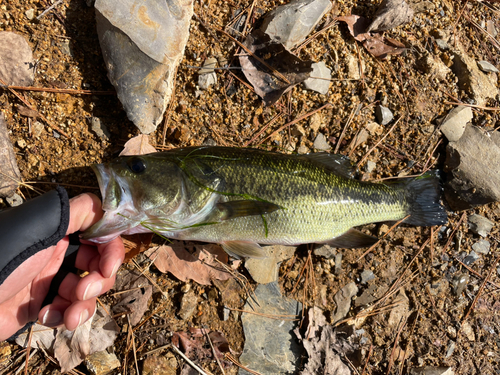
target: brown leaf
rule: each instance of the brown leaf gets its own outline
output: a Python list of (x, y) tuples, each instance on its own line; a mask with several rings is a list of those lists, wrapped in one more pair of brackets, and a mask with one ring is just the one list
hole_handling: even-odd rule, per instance
[(90, 354), (90, 341), (89, 341), (92, 319), (89, 320), (75, 329), (75, 331), (70, 331), (60, 327), (57, 331), (54, 346), (54, 355), (57, 359), (61, 368), (61, 372), (67, 372), (71, 370), (82, 362), (86, 356)]
[[(251, 51), (253, 55), (241, 55), (239, 58), (240, 63), (247, 80), (251, 83), (254, 88), (256, 93), (263, 99), (266, 105), (272, 105), (286, 92), (298, 84), (306, 80), (310, 76), (312, 61), (303, 61), (291, 53), (280, 43), (272, 41), (269, 36), (256, 28), (252, 33), (248, 35), (244, 43), (247, 49)], [(254, 56), (258, 57), (274, 70), (270, 69), (261, 62)]]
[(147, 250), (151, 244), (153, 233), (139, 233), (141, 234), (127, 235), (122, 235), (121, 237), (124, 244), (125, 250), (125, 257), (124, 262), (129, 262), (134, 256)]
[(39, 116), (38, 111), (30, 109), (24, 106), (20, 105), (18, 105), (17, 108), (18, 113), (22, 116), (27, 117), (35, 118)]
[(389, 55), (400, 54), (406, 50), (405, 45), (393, 39), (386, 37), (379, 33), (371, 33), (366, 31), (370, 21), (363, 17), (355, 15), (346, 16), (338, 17), (337, 20), (342, 21), (346, 23), (351, 34), (356, 40), (361, 42), (367, 51), (371, 53), (375, 57), (383, 59)]
[(366, 32), (375, 32), (387, 30), (394, 28), (409, 22), (412, 20), (414, 13), (411, 7), (407, 4), (405, 0), (383, 0), (376, 13), (373, 21), (367, 29)]
[(130, 324), (134, 326), (139, 323), (148, 308), (148, 302), (152, 295), (152, 287), (147, 278), (134, 271), (129, 272), (119, 272), (115, 284), (115, 288), (119, 291), (127, 291), (120, 295), (120, 299), (113, 307), (113, 312), (129, 314)]
[(142, 134), (132, 138), (125, 143), (124, 148), (118, 156), (138, 155), (142, 155), (156, 152), (156, 149), (149, 143), (149, 139), (148, 135)]
[(227, 255), (220, 246), (214, 245), (197, 245), (193, 254), (187, 251), (181, 242), (174, 242), (169, 246), (165, 245), (149, 249), (145, 254), (151, 259), (153, 259), (156, 266), (160, 272), (170, 272), (177, 278), (182, 281), (193, 280), (198, 283), (204, 285), (210, 285), (212, 279), (223, 280), (227, 280), (233, 276), (224, 270), (215, 260), (215, 255), (220, 262), (227, 263), (228, 258)]
[[(189, 332), (174, 332), (172, 339), (172, 344), (179, 348), (182, 348), (187, 357), (191, 359), (213, 358), (213, 353), (220, 359), (224, 358), (224, 354), (230, 352), (229, 343), (223, 334), (217, 331), (210, 332), (210, 330), (197, 328), (189, 328)], [(211, 345), (207, 342), (206, 337), (207, 333), (214, 348), (212, 352)]]
[(15, 192), (21, 180), (21, 178), (14, 152), (4, 117), (2, 113), (0, 113), (0, 184), (0, 197), (9, 197)]

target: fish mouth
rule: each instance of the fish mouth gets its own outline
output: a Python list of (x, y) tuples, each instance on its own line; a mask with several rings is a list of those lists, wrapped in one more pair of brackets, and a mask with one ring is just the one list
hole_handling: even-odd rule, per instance
[(104, 214), (102, 218), (80, 235), (80, 238), (97, 243), (105, 243), (110, 241), (130, 229), (140, 225), (139, 215), (136, 209), (126, 181), (122, 181), (118, 175), (117, 177), (109, 164), (95, 164), (91, 166), (97, 178), (102, 198), (102, 207)]

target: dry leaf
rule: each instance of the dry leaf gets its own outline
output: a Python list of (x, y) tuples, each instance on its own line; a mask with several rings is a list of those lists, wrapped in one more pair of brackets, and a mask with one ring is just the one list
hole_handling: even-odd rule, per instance
[(204, 285), (211, 285), (211, 279), (226, 280), (233, 276), (224, 270), (215, 260), (215, 255), (222, 263), (227, 263), (228, 257), (221, 247), (213, 244), (207, 245), (199, 245), (195, 246), (196, 249), (193, 254), (187, 251), (181, 242), (175, 242), (169, 246), (165, 245), (149, 249), (145, 254), (151, 259), (153, 259), (156, 266), (160, 272), (170, 272), (177, 278), (182, 281), (193, 280), (198, 283)]
[(119, 295), (120, 299), (113, 307), (113, 313), (123, 313), (129, 315), (130, 323), (133, 327), (138, 324), (148, 309), (148, 302), (152, 295), (152, 287), (147, 278), (134, 271), (129, 272), (119, 272), (115, 284), (116, 291), (128, 291)]
[(0, 197), (8, 197), (14, 194), (21, 180), (21, 178), (12, 144), (8, 132), (7, 126), (2, 113), (0, 113), (0, 187)]
[(2, 31), (0, 34), (0, 77), (7, 85), (24, 86), (30, 86), (33, 84), (34, 76), (34, 69), (35, 65), (33, 59), (31, 49), (24, 37), (12, 32)]
[(18, 113), (22, 116), (34, 118), (38, 117), (38, 111), (31, 109), (21, 105), (17, 105), (17, 109)]
[[(213, 358), (213, 353), (220, 359), (224, 359), (224, 354), (230, 352), (229, 343), (223, 334), (217, 331), (211, 331), (207, 329), (189, 328), (189, 332), (174, 332), (172, 338), (172, 344), (179, 348), (182, 348), (188, 358), (199, 360), (203, 358)], [(212, 352), (211, 345), (207, 342), (206, 337), (207, 333), (214, 348)]]
[(370, 22), (369, 20), (363, 17), (355, 15), (346, 16), (338, 17), (337, 20), (345, 22), (347, 25), (351, 34), (356, 40), (361, 42), (367, 51), (377, 58), (383, 59), (389, 55), (394, 55), (403, 53), (406, 49), (405, 45), (389, 37), (385, 37), (379, 33), (371, 33), (366, 31)]
[(124, 262), (129, 262), (134, 256), (147, 250), (151, 244), (153, 233), (139, 233), (141, 234), (127, 235), (123, 235), (121, 236), (125, 249), (125, 257)]
[(149, 139), (148, 135), (142, 134), (132, 138), (125, 143), (124, 148), (118, 156), (138, 155), (142, 155), (156, 152), (156, 149), (149, 143)]
[(89, 341), (92, 318), (78, 327), (73, 331), (66, 330), (65, 328), (58, 328), (56, 334), (54, 346), (54, 355), (57, 359), (61, 368), (61, 372), (68, 372), (81, 363), (90, 352), (90, 341)]
[[(286, 92), (298, 84), (306, 80), (310, 76), (312, 61), (304, 61), (292, 54), (280, 43), (272, 41), (269, 36), (258, 29), (248, 35), (244, 43), (247, 48), (254, 55), (244, 54), (239, 57), (240, 64), (247, 79), (252, 85), (257, 93), (264, 101), (266, 105), (272, 105)], [(272, 67), (274, 71), (263, 64), (253, 56), (256, 56), (265, 62), (268, 66)]]
[(109, 315), (109, 306), (99, 306), (92, 320), (92, 324), (89, 337), (90, 345), (90, 354), (102, 351), (114, 344), (114, 342), (120, 331), (120, 328), (112, 316)]
[(375, 32), (387, 30), (394, 28), (409, 22), (412, 20), (414, 13), (412, 9), (406, 2), (405, 0), (383, 0), (376, 13), (373, 21), (367, 29), (366, 32)]
[[(31, 347), (36, 349), (41, 347), (49, 352), (53, 353), (53, 347), (55, 340), (56, 330), (52, 328), (47, 327), (37, 323), (33, 325), (32, 331), (33, 331), (31, 343)], [(15, 342), (26, 349), (28, 342), (30, 329), (25, 331), (15, 338)]]

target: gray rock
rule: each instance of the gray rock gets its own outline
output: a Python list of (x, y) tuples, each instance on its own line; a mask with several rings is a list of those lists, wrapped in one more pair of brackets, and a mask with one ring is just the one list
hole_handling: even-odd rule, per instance
[(16, 159), (12, 144), (9, 136), (7, 127), (4, 118), (3, 113), (0, 113), (0, 163), (2, 174), (0, 174), (0, 197), (7, 197), (14, 194), (21, 180), (20, 172), (18, 168)]
[(260, 29), (267, 34), (274, 40), (280, 42), (289, 50), (301, 43), (319, 22), (324, 15), (332, 8), (332, 3), (328, 0), (293, 0), (285, 5), (279, 6), (267, 14), (264, 19)]
[(92, 374), (97, 375), (102, 375), (110, 373), (113, 370), (120, 367), (120, 362), (114, 353), (109, 353), (106, 350), (102, 351), (93, 353), (86, 358), (84, 362), (87, 368)]
[(375, 276), (372, 270), (366, 269), (361, 272), (361, 283), (366, 284), (367, 282), (372, 280), (375, 279)]
[(35, 66), (30, 46), (23, 36), (20, 35), (13, 32), (1, 31), (0, 34), (0, 77), (7, 85), (24, 86), (32, 86), (34, 79), (34, 68)]
[(464, 132), (466, 127), (467, 123), (471, 121), (473, 117), (473, 113), (471, 108), (466, 106), (458, 106), (450, 111), (442, 123), (440, 129), (447, 138), (449, 142), (454, 142), (458, 141)]
[(443, 39), (435, 39), (436, 45), (437, 43), (438, 48), (444, 51), (446, 51), (450, 49), (450, 48), (447, 42)]
[(311, 78), (306, 79), (303, 83), (305, 88), (309, 90), (312, 90), (324, 95), (327, 94), (331, 83), (329, 79), (331, 78), (331, 71), (323, 61), (318, 63), (313, 63), (312, 66), (313, 70), (310, 74)]
[(478, 66), (475, 60), (467, 55), (468, 54), (461, 49), (454, 51), (453, 64), (451, 68), (458, 80), (460, 89), (464, 90), (472, 95), (478, 105), (485, 105), (488, 98), (494, 99), (498, 93), (496, 76), (492, 75), (487, 75), (479, 70)]
[(492, 20), (488, 20), (486, 23), (486, 28), (487, 32), (491, 34), (495, 39), (498, 34), (498, 33), (496, 29), (495, 24)]
[(70, 40), (66, 39), (61, 42), (61, 46), (60, 49), (62, 53), (67, 55), (69, 56), (73, 56), (72, 48), (71, 48), (70, 44)]
[[(283, 374), (294, 373), (298, 365), (302, 349), (293, 333), (296, 322), (291, 320), (285, 320), (271, 319), (253, 314), (242, 314), (241, 319), (245, 337), (245, 345), (239, 360), (243, 365), (262, 374)], [(263, 285), (258, 285), (254, 292), (260, 306), (248, 301), (244, 309), (262, 314), (283, 315), (299, 315), (301, 311), (301, 303), (282, 296), (278, 284), (276, 282)], [(240, 375), (249, 375), (250, 373), (242, 369), (238, 371)]]
[(483, 254), (487, 254), (489, 253), (490, 245), (489, 241), (485, 240), (480, 240), (472, 245), (472, 249), (478, 253)]
[(495, 66), (490, 63), (486, 61), (479, 61), (477, 63), (479, 67), (483, 72), (490, 73), (498, 73), (499, 71)]
[(5, 198), (6, 202), (12, 207), (15, 207), (21, 205), (23, 202), (23, 200), (21, 196), (16, 193), (14, 193), (14, 194), (10, 196)]
[(325, 244), (320, 247), (313, 250), (314, 255), (319, 256), (325, 257), (326, 259), (330, 259), (335, 257), (337, 254), (336, 248), (334, 248), (329, 245)]
[(335, 274), (338, 275), (342, 272), (342, 260), (343, 254), (341, 253), (339, 253), (335, 255)]
[(91, 120), (91, 128), (96, 134), (100, 138), (104, 140), (108, 140), (110, 138), (110, 134), (108, 129), (107, 129), (106, 125), (103, 124), (100, 118), (96, 117), (92, 117)]
[(479, 257), (477, 253), (473, 251), (471, 251), (465, 258), (463, 261), (464, 264), (468, 266), (473, 264), (473, 263), (479, 259)]
[(335, 294), (334, 300), (337, 306), (336, 312), (332, 316), (332, 324), (334, 324), (346, 317), (350, 309), (351, 304), (351, 300), (358, 292), (358, 288), (354, 282), (351, 282), (346, 285), (339, 291)]
[(483, 237), (485, 237), (489, 234), (495, 223), (491, 221), (483, 216), (476, 214), (474, 214), (468, 217), (469, 229), (474, 233), (479, 235)]
[(331, 147), (328, 143), (325, 136), (321, 133), (320, 134), (319, 132), (314, 141), (313, 146), (315, 149), (323, 151), (328, 151), (332, 148)]
[(217, 75), (214, 70), (217, 63), (217, 59), (213, 57), (206, 59), (202, 69), (200, 69), (198, 79), (198, 85), (202, 90), (206, 90), (211, 86), (217, 84)]
[(388, 124), (394, 118), (393, 114), (390, 110), (390, 109), (379, 104), (376, 108), (375, 114), (378, 122), (380, 123), (378, 124), (384, 125)]
[(448, 173), (448, 177), (444, 192), (446, 199), (453, 211), (463, 210), (500, 200), (500, 171), (493, 167), (500, 165), (500, 132), (496, 131), (487, 134), (479, 128), (468, 125), (460, 139), (456, 142), (450, 142), (447, 147), (447, 153), (444, 170)]
[(153, 132), (161, 121), (172, 93), (174, 73), (183, 56), (185, 47), (189, 34), (190, 21), (193, 14), (193, 0), (169, 0), (162, 2), (151, 0), (142, 1), (139, 7), (134, 0), (97, 0), (95, 4), (98, 36), (108, 73), (108, 77), (115, 88), (129, 119), (145, 134)]
[(266, 249), (268, 256), (264, 258), (248, 258), (245, 263), (246, 270), (248, 270), (254, 281), (260, 284), (265, 284), (277, 281), (278, 279), (279, 264), (283, 261), (292, 257), (297, 247), (290, 246), (276, 245), (266, 247)]
[(466, 273), (459, 273), (454, 276), (451, 283), (453, 290), (454, 294), (458, 297), (460, 297), (467, 285), (469, 280), (469, 275)]

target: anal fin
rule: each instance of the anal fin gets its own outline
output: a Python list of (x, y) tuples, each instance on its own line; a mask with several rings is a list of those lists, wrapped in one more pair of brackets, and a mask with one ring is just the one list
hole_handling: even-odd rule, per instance
[(259, 258), (264, 258), (268, 256), (267, 251), (258, 244), (254, 242), (248, 241), (226, 241), (221, 243), (222, 248), (229, 254), (238, 258), (244, 257)]
[(368, 247), (380, 240), (376, 237), (363, 233), (358, 230), (352, 228), (343, 234), (329, 241), (325, 242), (333, 247), (344, 248), (353, 248)]

